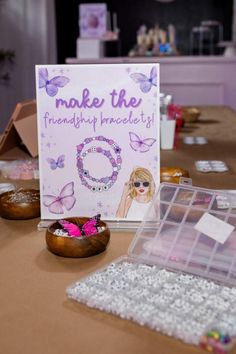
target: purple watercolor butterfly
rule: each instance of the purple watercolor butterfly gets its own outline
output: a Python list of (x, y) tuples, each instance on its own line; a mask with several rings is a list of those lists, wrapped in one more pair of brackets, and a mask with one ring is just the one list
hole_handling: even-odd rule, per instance
[(57, 159), (57, 160), (52, 159), (54, 158), (47, 158), (46, 161), (50, 164), (50, 168), (53, 170), (55, 170), (57, 168), (64, 168), (64, 165), (65, 155), (60, 155)]
[(74, 195), (74, 182), (70, 182), (63, 187), (59, 195), (60, 196), (48, 195), (44, 195), (43, 198), (43, 205), (47, 207), (48, 207), (49, 212), (50, 212), (54, 214), (63, 214), (64, 212), (64, 208), (68, 211), (72, 209), (76, 201), (76, 198), (72, 195)]
[(63, 76), (56, 76), (49, 80), (48, 75), (48, 70), (45, 68), (41, 68), (43, 69), (39, 69), (39, 88), (45, 88), (48, 95), (52, 97), (56, 95), (58, 91), (58, 88), (64, 87), (70, 80), (67, 77)]
[(141, 152), (143, 153), (149, 151), (150, 147), (156, 142), (156, 139), (152, 138), (146, 138), (142, 140), (138, 135), (132, 132), (129, 132), (130, 140), (130, 144), (131, 148), (135, 151)]
[(157, 71), (156, 67), (152, 67), (150, 74), (150, 78), (145, 75), (141, 73), (136, 73), (130, 74), (130, 76), (134, 81), (134, 82), (138, 83), (140, 88), (142, 92), (146, 93), (150, 91), (152, 87), (153, 86), (157, 87)]

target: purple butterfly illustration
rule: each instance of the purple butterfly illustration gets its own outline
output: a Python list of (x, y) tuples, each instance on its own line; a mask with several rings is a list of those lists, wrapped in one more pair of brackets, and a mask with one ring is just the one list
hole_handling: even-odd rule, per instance
[(50, 168), (53, 170), (55, 170), (57, 168), (64, 168), (64, 165), (65, 155), (60, 155), (57, 159), (57, 160), (52, 159), (54, 158), (47, 158), (46, 161), (50, 164)]
[(48, 70), (45, 68), (41, 68), (43, 69), (39, 69), (39, 88), (45, 88), (48, 95), (52, 97), (56, 95), (58, 91), (58, 88), (64, 87), (70, 80), (67, 77), (63, 76), (56, 76), (49, 80), (48, 75)]
[(156, 67), (152, 67), (150, 74), (150, 78), (145, 75), (141, 73), (136, 73), (130, 74), (130, 76), (134, 81), (134, 82), (138, 83), (140, 88), (142, 92), (146, 93), (150, 91), (152, 87), (153, 86), (157, 87), (157, 71)]
[(150, 147), (156, 142), (156, 139), (152, 138), (146, 138), (142, 140), (138, 135), (132, 132), (129, 132), (130, 140), (130, 144), (131, 148), (135, 151), (138, 151), (143, 153), (149, 151)]
[(72, 195), (74, 195), (74, 182), (70, 182), (63, 187), (59, 195), (60, 196), (48, 195), (44, 195), (43, 198), (43, 205), (47, 207), (48, 207), (49, 212), (50, 212), (54, 214), (63, 214), (64, 212), (64, 208), (68, 211), (72, 209), (76, 201), (76, 198)]

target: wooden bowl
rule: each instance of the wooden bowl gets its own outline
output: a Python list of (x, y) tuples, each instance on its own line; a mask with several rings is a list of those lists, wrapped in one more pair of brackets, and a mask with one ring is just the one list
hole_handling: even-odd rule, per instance
[(0, 216), (7, 219), (18, 220), (22, 220), (36, 218), (40, 216), (40, 195), (39, 190), (33, 189), (21, 189), (17, 190), (14, 190), (0, 194)]
[(201, 111), (198, 109), (194, 107), (183, 107), (182, 110), (182, 118), (185, 124), (186, 123), (191, 123), (196, 122), (199, 118), (201, 114)]
[[(105, 229), (97, 233), (90, 236), (75, 237), (67, 236), (59, 236), (54, 234), (56, 229), (63, 229), (59, 222), (55, 222), (49, 226), (46, 232), (46, 243), (49, 250), (53, 253), (60, 256), (74, 258), (83, 258), (92, 256), (98, 254), (102, 252), (106, 249), (110, 239), (110, 231), (106, 223), (100, 220), (98, 225), (101, 227), (105, 227)], [(83, 224), (90, 219), (87, 217), (75, 217), (63, 219), (76, 224)]]
[(185, 177), (189, 178), (189, 172), (179, 167), (161, 167), (160, 170), (160, 182), (164, 182), (173, 183), (179, 184), (180, 177)]

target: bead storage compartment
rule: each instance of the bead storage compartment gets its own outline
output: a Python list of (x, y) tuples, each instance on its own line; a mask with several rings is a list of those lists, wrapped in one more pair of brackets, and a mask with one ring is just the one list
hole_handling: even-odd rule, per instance
[[(84, 304), (116, 315), (182, 340), (187, 343), (209, 347), (213, 353), (221, 345), (222, 353), (227, 351), (235, 344), (236, 330), (236, 306), (235, 302), (236, 292), (236, 210), (232, 206), (231, 201), (235, 203), (235, 195), (184, 185), (162, 183), (129, 248), (127, 256), (115, 261), (85, 278), (69, 286), (66, 291), (68, 297)], [(206, 336), (210, 332), (219, 334), (219, 338), (227, 338), (227, 343), (214, 341)], [(218, 205), (218, 199), (222, 194), (229, 202), (224, 209)]]
[(200, 172), (206, 173), (211, 172), (224, 172), (228, 171), (228, 167), (227, 166), (223, 161), (213, 160), (210, 161), (206, 160), (200, 160), (195, 162), (196, 169)]
[(186, 144), (191, 145), (197, 144), (195, 145), (203, 145), (208, 143), (207, 139), (204, 137), (198, 136), (194, 137), (196, 136), (187, 136), (183, 138), (183, 142)]

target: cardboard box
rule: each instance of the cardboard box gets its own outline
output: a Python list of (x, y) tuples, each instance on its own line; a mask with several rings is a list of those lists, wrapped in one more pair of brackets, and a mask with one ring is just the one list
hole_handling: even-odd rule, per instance
[(38, 154), (37, 122), (36, 107), (36, 102), (35, 98), (30, 100), (27, 100), (17, 103), (13, 113), (7, 126), (1, 138), (0, 143), (0, 159), (23, 159), (31, 157), (35, 158)]

